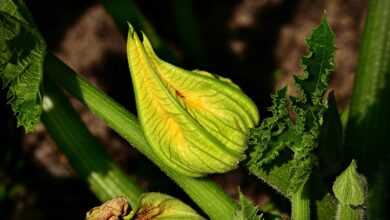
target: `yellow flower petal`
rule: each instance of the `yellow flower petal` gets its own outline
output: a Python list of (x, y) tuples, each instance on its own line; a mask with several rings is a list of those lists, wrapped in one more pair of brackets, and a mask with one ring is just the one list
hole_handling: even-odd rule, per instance
[(239, 87), (227, 79), (199, 70), (190, 71), (177, 67), (158, 58), (154, 52), (147, 38), (144, 34), (141, 41), (135, 31), (130, 27), (127, 46), (128, 58), (136, 99), (138, 115), (147, 140), (156, 154), (168, 165), (182, 174), (193, 176), (201, 176), (211, 173), (222, 173), (234, 169), (244, 157), (248, 131), (258, 123), (259, 119), (258, 111), (254, 103), (241, 91)]

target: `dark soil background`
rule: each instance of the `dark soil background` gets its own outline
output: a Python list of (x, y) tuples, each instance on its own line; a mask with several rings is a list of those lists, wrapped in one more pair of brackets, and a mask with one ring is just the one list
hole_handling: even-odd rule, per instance
[[(181, 44), (180, 37), (175, 28), (175, 18), (171, 1), (135, 1), (160, 35), (177, 54), (180, 65), (190, 69), (199, 68), (231, 78), (235, 82), (258, 104), (263, 118), (269, 114), (265, 111), (270, 104), (270, 95), (273, 90), (292, 83), (292, 75), (300, 73), (299, 59), (305, 52), (304, 39), (319, 22), (325, 11), (336, 36), (336, 70), (332, 77), (331, 86), (335, 91), (339, 108), (341, 112), (348, 104), (351, 93), (357, 58), (357, 52), (366, 9), (366, 0), (305, 0), (285, 1), (281, 0), (193, 1), (193, 13), (199, 24), (202, 45), (206, 55), (199, 64), (190, 58)], [(41, 124), (33, 134), (24, 135), (21, 129), (16, 128), (12, 113), (6, 102), (4, 91), (0, 92), (0, 219), (20, 220), (33, 219), (83, 219), (85, 212), (100, 203), (72, 170), (66, 159), (50, 138)], [(99, 2), (91, 0), (45, 1), (26, 0), (38, 26), (48, 43), (50, 49), (70, 66), (130, 110), (135, 112), (131, 83), (125, 53), (125, 38), (117, 29), (112, 19)], [(190, 203), (187, 197), (167, 178), (155, 167), (77, 101), (72, 100), (91, 132), (106, 146), (107, 150), (122, 168), (131, 175), (136, 177), (137, 181), (149, 191), (160, 191), (174, 195)], [(230, 194), (236, 198), (238, 187), (258, 205), (277, 208), (287, 213), (290, 204), (254, 177), (248, 176), (246, 170), (242, 169), (226, 174), (212, 177)]]

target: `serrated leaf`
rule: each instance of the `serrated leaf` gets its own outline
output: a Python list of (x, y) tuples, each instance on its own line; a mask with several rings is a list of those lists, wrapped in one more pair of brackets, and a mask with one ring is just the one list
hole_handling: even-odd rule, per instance
[(260, 210), (255, 206), (252, 203), (248, 198), (240, 192), (239, 193), (240, 207), (236, 212), (232, 219), (233, 220), (263, 220), (262, 214), (259, 214)]
[(313, 168), (318, 162), (317, 157), (313, 152), (318, 146), (319, 138), (323, 122), (323, 115), (327, 108), (327, 101), (324, 97), (328, 84), (329, 76), (333, 68), (334, 48), (334, 36), (325, 18), (318, 27), (314, 29), (311, 35), (306, 41), (309, 49), (309, 54), (302, 59), (304, 73), (302, 77), (296, 77), (296, 84), (301, 92), (298, 97), (286, 97), (286, 89), (279, 90), (273, 97), (273, 104), (270, 110), (272, 113), (272, 117), (268, 118), (257, 128), (251, 130), (251, 141), (250, 143), (253, 147), (248, 164), (250, 172), (262, 179), (287, 197), (289, 197), (297, 191), (309, 178)]
[(23, 126), (27, 132), (31, 131), (39, 121), (42, 110), (41, 104), (40, 85), (42, 79), (43, 65), (44, 59), (46, 52), (46, 45), (43, 39), (33, 25), (30, 17), (22, 1), (17, 1), (5, 0), (0, 2), (0, 78), (2, 82), (2, 86), (8, 88), (7, 97), (13, 111), (16, 115), (18, 126)]
[(129, 63), (136, 99), (138, 115), (146, 138), (156, 155), (172, 168), (185, 175), (194, 176), (201, 176), (211, 173), (222, 173), (234, 169), (244, 157), (249, 129), (253, 127), (258, 123), (259, 117), (255, 104), (241, 91), (239, 87), (229, 80), (204, 71), (195, 70), (189, 71), (175, 66), (161, 60), (157, 57), (145, 35), (140, 40), (136, 32), (130, 27), (127, 49)]
[(321, 104), (324, 92), (327, 90), (328, 86), (329, 77), (334, 68), (334, 53), (335, 49), (334, 42), (334, 34), (331, 30), (327, 20), (328, 19), (324, 18), (318, 27), (314, 29), (310, 37), (306, 39), (306, 43), (308, 46), (310, 51), (308, 55), (303, 57), (301, 61), (304, 71), (303, 77), (296, 77), (296, 83), (301, 89), (306, 98), (311, 100), (314, 105), (319, 105)]
[(33, 25), (33, 20), (23, 0), (3, 0), (1, 1), (0, 2), (0, 11), (6, 13), (24, 23), (27, 24)]

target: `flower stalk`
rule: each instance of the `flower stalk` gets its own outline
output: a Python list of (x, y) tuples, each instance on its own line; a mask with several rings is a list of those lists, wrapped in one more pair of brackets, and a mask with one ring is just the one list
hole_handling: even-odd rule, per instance
[(162, 169), (166, 174), (178, 184), (211, 219), (228, 219), (234, 214), (238, 207), (237, 203), (212, 181), (206, 178), (192, 178), (180, 174), (168, 167), (157, 158), (148, 144), (145, 139), (140, 125), (136, 117), (124, 108), (73, 71), (61, 61), (50, 53), (47, 58), (46, 66), (48, 77), (54, 83), (62, 87), (73, 96), (82, 102), (96, 115), (101, 118), (113, 129), (133, 146)]
[(310, 201), (308, 192), (307, 187), (308, 183), (306, 183), (302, 188), (292, 195), (291, 203), (292, 207), (292, 211), (291, 217), (292, 215), (292, 220), (310, 220)]
[(55, 85), (49, 79), (44, 88), (42, 121), (51, 136), (70, 161), (72, 166), (81, 177), (86, 180), (92, 190), (102, 202), (103, 201), (119, 196), (125, 196), (133, 208), (137, 203), (139, 197), (142, 193), (142, 189), (126, 176), (104, 150), (100, 144), (91, 134), (81, 120), (77, 112), (72, 107), (67, 99)]

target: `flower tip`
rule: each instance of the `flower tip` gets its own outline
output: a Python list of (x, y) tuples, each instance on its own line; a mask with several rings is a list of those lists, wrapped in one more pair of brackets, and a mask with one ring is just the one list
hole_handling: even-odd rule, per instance
[(135, 33), (135, 31), (133, 25), (129, 22), (127, 22), (129, 29), (128, 33), (130, 37), (131, 36)]
[(357, 166), (356, 161), (357, 160), (353, 159), (350, 165), (351, 168), (353, 169), (357, 169)]
[(107, 220), (118, 219), (122, 219), (129, 214), (129, 205), (127, 199), (124, 197), (118, 197), (107, 201), (101, 205), (93, 208), (89, 211), (87, 212), (85, 220)]
[(150, 193), (146, 193), (141, 196), (138, 206), (138, 208), (133, 214), (133, 219), (148, 219), (152, 220), (163, 219), (176, 219), (199, 220), (206, 220), (189, 206), (181, 201), (175, 198), (161, 193), (151, 192)]

